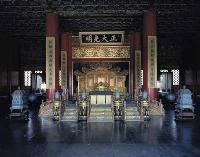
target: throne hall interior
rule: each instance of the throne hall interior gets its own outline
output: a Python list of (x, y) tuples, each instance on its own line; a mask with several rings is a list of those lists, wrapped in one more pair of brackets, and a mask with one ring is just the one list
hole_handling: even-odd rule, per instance
[(39, 0), (0, 0), (0, 157), (65, 157), (83, 157), (87, 156), (96, 157), (129, 157), (133, 156), (150, 157), (164, 156), (169, 157), (195, 157), (200, 156), (200, 61), (200, 2), (196, 0), (167, 0), (163, 1), (155, 0), (50, 0), (43, 1)]

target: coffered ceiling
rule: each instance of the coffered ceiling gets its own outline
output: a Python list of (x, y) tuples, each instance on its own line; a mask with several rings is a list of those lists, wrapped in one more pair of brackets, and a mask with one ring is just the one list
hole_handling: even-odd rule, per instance
[(170, 33), (193, 33), (200, 32), (200, 0), (56, 0), (0, 0), (0, 33), (10, 33), (17, 36), (45, 36), (45, 17), (48, 12), (52, 11), (58, 13), (59, 17), (59, 21), (60, 31), (70, 32), (76, 34), (80, 31), (90, 31), (123, 30), (127, 32), (132, 31), (142, 31), (143, 16), (144, 12), (149, 9), (153, 9), (156, 11), (158, 32), (159, 34)]

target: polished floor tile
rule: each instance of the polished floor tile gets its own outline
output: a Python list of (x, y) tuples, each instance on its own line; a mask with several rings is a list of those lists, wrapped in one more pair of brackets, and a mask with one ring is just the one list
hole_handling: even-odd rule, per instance
[(200, 119), (198, 119), (191, 121), (178, 122), (174, 121), (174, 114), (172, 110), (164, 116), (153, 116), (149, 122), (129, 122), (125, 123), (121, 122), (109, 123), (89, 123), (81, 122), (77, 123), (67, 122), (55, 122), (47, 118), (43, 118), (33, 117), (26, 123), (18, 121), (0, 121), (0, 157), (195, 157), (200, 156)]

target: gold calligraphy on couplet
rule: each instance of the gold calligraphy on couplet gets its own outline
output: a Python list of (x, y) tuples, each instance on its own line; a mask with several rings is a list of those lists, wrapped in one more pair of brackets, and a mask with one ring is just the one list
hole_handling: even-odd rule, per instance
[(55, 88), (55, 37), (46, 37), (46, 85), (47, 89)]
[(86, 46), (84, 47), (73, 47), (72, 51), (72, 57), (75, 58), (129, 58), (130, 56), (130, 47), (128, 46)]
[(67, 89), (67, 55), (66, 51), (61, 51), (61, 88), (63, 89)]
[(141, 50), (136, 50), (135, 53), (135, 88), (137, 89), (141, 88)]
[(157, 37), (155, 36), (148, 36), (148, 87), (151, 88), (156, 88), (157, 86)]

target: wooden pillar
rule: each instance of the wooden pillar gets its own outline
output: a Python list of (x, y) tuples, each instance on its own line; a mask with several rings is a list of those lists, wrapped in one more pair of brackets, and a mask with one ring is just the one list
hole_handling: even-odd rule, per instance
[[(148, 48), (148, 38), (151, 36), (155, 36), (156, 38), (156, 16), (155, 11), (151, 10), (144, 12), (144, 28), (143, 33), (144, 31), (143, 38), (143, 86), (144, 90), (148, 92), (150, 100), (155, 100), (156, 98), (157, 89), (155, 88), (149, 88), (149, 86), (148, 82), (150, 78), (148, 78), (148, 73), (150, 69), (149, 70), (148, 63), (149, 56), (148, 55), (148, 51), (151, 51)], [(155, 60), (157, 66), (157, 57)], [(154, 69), (156, 72), (157, 74), (157, 69), (158, 68)], [(156, 49), (157, 50), (157, 46)], [(155, 52), (157, 53), (157, 51)]]
[(66, 53), (67, 57), (67, 63), (66, 72), (67, 76), (66, 81), (67, 82), (66, 87), (68, 91), (68, 95), (70, 99), (73, 95), (73, 71), (72, 56), (72, 38), (71, 34), (67, 33), (62, 33), (61, 40), (61, 55), (64, 51)]
[[(136, 69), (138, 65), (138, 61), (137, 63), (136, 58), (137, 60), (136, 56), (136, 52), (138, 53), (139, 50), (140, 52), (140, 57), (141, 55), (141, 39), (140, 35), (141, 36), (140, 32), (134, 32), (131, 39), (131, 59), (130, 66), (131, 64), (130, 73), (130, 81), (131, 79), (130, 86), (132, 87), (131, 89), (132, 97), (134, 97), (135, 89), (138, 88), (136, 84), (137, 78), (136, 78), (137, 76), (135, 75), (138, 75), (138, 71), (135, 71), (138, 69)], [(141, 66), (140, 68), (140, 72), (141, 72)], [(140, 63), (141, 65), (141, 61), (140, 59)], [(141, 77), (140, 73), (139, 75)]]
[(134, 82), (135, 82), (134, 78), (135, 70), (134, 72), (135, 66), (134, 65), (135, 61), (134, 63), (134, 56), (135, 58), (134, 53), (134, 48), (135, 50), (134, 45), (133, 39), (134, 41), (133, 36), (134, 38), (134, 32), (131, 36), (130, 43), (131, 47), (130, 56), (130, 62), (129, 69), (130, 67), (129, 82), (130, 86), (129, 90), (131, 91), (129, 91), (131, 98), (134, 98)]
[(133, 39), (135, 50), (141, 50), (141, 33), (139, 32), (135, 32), (134, 35), (134, 39), (133, 37), (134, 41)]
[(67, 89), (67, 59), (68, 43), (68, 35), (66, 33), (62, 33), (61, 36), (61, 88), (66, 91)]
[[(60, 61), (59, 44), (59, 40), (58, 23), (58, 15), (55, 13), (47, 13), (46, 17), (46, 83), (51, 81), (47, 81), (47, 79), (52, 76), (53, 76), (52, 83), (53, 85), (50, 84), (50, 87), (47, 83), (47, 90), (46, 92), (47, 100), (51, 101), (52, 99), (53, 101), (54, 94), (56, 90), (59, 90), (59, 77)], [(51, 37), (56, 41), (49, 47), (51, 50), (51, 46), (53, 46), (53, 51), (49, 50), (52, 52), (47, 52), (47, 46), (49, 46), (48, 40), (50, 36)], [(51, 59), (47, 59), (51, 56), (47, 55), (50, 53), (53, 52), (54, 59), (53, 60), (52, 62)], [(54, 68), (53, 69), (50, 65), (48, 69), (47, 67), (48, 66), (47, 64), (49, 64), (50, 61), (54, 66)], [(47, 76), (48, 76), (50, 77), (47, 78)], [(52, 74), (52, 75), (50, 74), (51, 72)]]
[(67, 51), (67, 47), (68, 35), (66, 33), (62, 33), (61, 36), (61, 51)]
[(72, 55), (72, 35), (68, 34), (67, 35), (67, 85), (69, 98), (72, 98), (73, 94), (73, 70)]
[[(134, 51), (133, 55), (134, 53), (134, 84), (133, 86), (135, 90), (137, 87), (137, 89), (141, 88), (141, 37), (141, 33), (139, 32), (135, 32), (133, 36)], [(140, 84), (140, 85), (138, 85), (138, 81)], [(140, 78), (137, 78), (138, 77)]]

